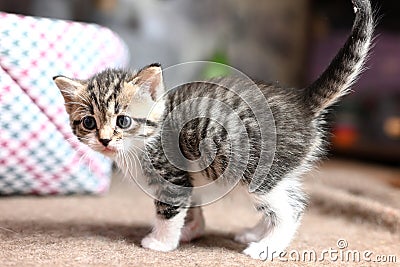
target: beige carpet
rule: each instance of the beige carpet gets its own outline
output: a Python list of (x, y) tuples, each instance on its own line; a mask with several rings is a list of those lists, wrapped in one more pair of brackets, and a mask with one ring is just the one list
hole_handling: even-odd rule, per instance
[[(379, 256), (395, 255), (398, 264), (400, 260), (400, 181), (400, 169), (376, 166), (344, 161), (329, 161), (306, 177), (306, 189), (310, 193), (312, 202), (304, 217), (302, 224), (295, 239), (288, 250), (291, 254), (281, 259), (275, 259), (273, 263), (253, 260), (239, 252), (245, 247), (232, 241), (232, 233), (255, 223), (258, 217), (251, 207), (250, 203), (240, 190), (236, 190), (220, 201), (204, 208), (207, 225), (207, 235), (197, 241), (183, 245), (176, 251), (165, 253), (150, 251), (140, 247), (140, 240), (148, 231), (153, 213), (152, 200), (142, 192), (131, 182), (115, 177), (109, 194), (103, 197), (83, 196), (57, 197), (14, 197), (0, 198), (0, 265), (31, 266), (213, 266), (314, 266), (341, 265), (374, 266), (390, 266), (395, 264), (373, 262)], [(325, 260), (315, 263), (302, 260), (295, 261), (295, 249), (301, 255), (306, 251), (315, 250), (319, 259), (324, 250), (338, 250), (329, 257), (325, 252)], [(361, 262), (343, 262), (350, 251), (358, 250), (361, 254)], [(346, 240), (347, 248), (340, 250), (336, 244), (341, 239)], [(372, 262), (363, 261), (362, 255), (368, 249), (372, 254), (367, 253)]]

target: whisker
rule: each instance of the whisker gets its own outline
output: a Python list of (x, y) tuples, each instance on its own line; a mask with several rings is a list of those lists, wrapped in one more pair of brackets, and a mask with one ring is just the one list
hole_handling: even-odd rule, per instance
[[(137, 172), (138, 168), (137, 170), (137, 162), (139, 165), (140, 169), (142, 169), (142, 165), (138, 156), (139, 155), (136, 155), (134, 151), (130, 149), (127, 151), (129, 155), (133, 156), (135, 168), (136, 172)], [(139, 147), (138, 149), (140, 149)], [(137, 175), (137, 173), (135, 174)]]

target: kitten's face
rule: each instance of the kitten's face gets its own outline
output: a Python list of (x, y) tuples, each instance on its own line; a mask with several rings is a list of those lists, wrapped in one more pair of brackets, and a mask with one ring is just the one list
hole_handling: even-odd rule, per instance
[(134, 74), (130, 74), (119, 70), (106, 70), (85, 81), (79, 81), (60, 76), (54, 78), (55, 83), (61, 91), (65, 101), (66, 109), (70, 116), (71, 125), (73, 132), (81, 142), (85, 143), (94, 150), (113, 158), (122, 153), (129, 153), (132, 149), (139, 148), (143, 145), (145, 139), (154, 135), (157, 130), (157, 123), (163, 112), (163, 103), (159, 102), (155, 106), (155, 100), (161, 95), (163, 90), (162, 73), (159, 65), (151, 65)]

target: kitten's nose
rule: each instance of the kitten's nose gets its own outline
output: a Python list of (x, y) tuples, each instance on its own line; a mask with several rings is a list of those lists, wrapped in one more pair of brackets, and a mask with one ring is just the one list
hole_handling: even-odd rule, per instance
[(107, 147), (111, 140), (112, 139), (99, 139), (100, 142), (106, 147)]

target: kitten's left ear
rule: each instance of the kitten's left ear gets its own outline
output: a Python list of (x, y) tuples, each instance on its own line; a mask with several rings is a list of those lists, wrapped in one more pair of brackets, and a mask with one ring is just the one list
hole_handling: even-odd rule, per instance
[(53, 79), (55, 83), (60, 90), (60, 91), (64, 98), (65, 102), (66, 103), (74, 101), (75, 97), (83, 86), (83, 84), (81, 81), (68, 78), (64, 76), (54, 76)]
[(164, 93), (164, 87), (162, 71), (160, 63), (154, 63), (143, 68), (137, 73), (135, 77), (132, 81), (133, 84), (139, 86), (140, 90), (144, 90), (145, 92), (150, 94), (151, 98), (155, 101)]

